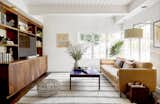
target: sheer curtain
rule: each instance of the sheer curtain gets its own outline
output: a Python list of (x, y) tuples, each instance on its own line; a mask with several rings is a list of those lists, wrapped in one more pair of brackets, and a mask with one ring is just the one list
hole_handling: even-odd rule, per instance
[[(89, 45), (88, 49), (87, 50), (83, 56), (83, 59), (99, 59), (106, 58), (106, 51), (107, 47), (106, 42), (106, 34), (100, 33), (96, 33), (94, 34), (98, 34), (100, 36), (100, 40), (99, 40), (98, 44), (93, 44)], [(79, 33), (78, 34), (79, 36), (78, 35), (79, 39), (78, 38), (79, 42), (79, 43), (88, 44), (90, 44), (84, 40), (80, 38), (82, 34), (83, 35), (87, 35), (90, 34), (90, 35), (94, 33)]]
[(139, 24), (135, 26), (135, 27), (143, 29), (143, 38), (140, 39), (136, 38), (124, 39), (124, 54), (123, 56), (129, 59), (132, 59), (140, 61), (150, 61), (150, 41), (151, 29), (151, 25), (149, 24)]

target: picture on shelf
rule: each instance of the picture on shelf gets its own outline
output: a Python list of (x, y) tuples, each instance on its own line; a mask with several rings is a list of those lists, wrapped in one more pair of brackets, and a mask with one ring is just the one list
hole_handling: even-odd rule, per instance
[(19, 47), (22, 48), (30, 48), (30, 38), (28, 36), (24, 36), (20, 35), (19, 38), (20, 42), (19, 40)]

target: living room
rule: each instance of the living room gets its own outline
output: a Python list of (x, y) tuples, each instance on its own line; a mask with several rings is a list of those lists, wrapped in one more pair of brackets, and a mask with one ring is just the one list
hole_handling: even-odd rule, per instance
[[(7, 90), (15, 91), (15, 93), (9, 94), (4, 91), (5, 95), (2, 94), (0, 98), (3, 103), (32, 104), (68, 104), (66, 103), (82, 104), (93, 103), (97, 104), (109, 103), (122, 104), (134, 102), (137, 103), (136, 101), (130, 101), (125, 94), (121, 95), (121, 83), (118, 81), (118, 89), (112, 82), (113, 77), (105, 73), (101, 65), (108, 63), (110, 65), (115, 64), (117, 57), (126, 60), (134, 61), (137, 66), (136, 70), (151, 69), (146, 71), (129, 73), (125, 76), (121, 67), (116, 74), (119, 76), (118, 80), (122, 82), (123, 87), (132, 82), (142, 84), (152, 92), (152, 98), (154, 102), (148, 104), (154, 104), (160, 100), (158, 100), (160, 93), (160, 53), (159, 55), (160, 48), (159, 37), (160, 33), (158, 29), (160, 22), (160, 0), (68, 0), (70, 1), (62, 0), (1, 0), (1, 6), (5, 8), (6, 15), (10, 20), (14, 20), (15, 14), (17, 19), (14, 28), (5, 25), (1, 25), (0, 28), (7, 31), (7, 36), (12, 37), (8, 35), (13, 29), (18, 35), (18, 40), (6, 40), (7, 46), (1, 45), (4, 40), (0, 40), (0, 53), (2, 53), (0, 59), (1, 64), (0, 69), (6, 70), (5, 67), (6, 63), (2, 62), (2, 56), (6, 46), (7, 54), (13, 56), (11, 64), (13, 64), (13, 68), (19, 70), (7, 79), (11, 79), (18, 75), (16, 73), (23, 73), (20, 77), (22, 81), (17, 79), (16, 85), (18, 81), (23, 83), (21, 88), (16, 89), (15, 85), (9, 86), (9, 89), (0, 86), (0, 91)], [(85, 70), (79, 70), (85, 72), (89, 69), (93, 69), (97, 71), (98, 75), (90, 78), (88, 73), (87, 78), (74, 78), (78, 76), (69, 73), (76, 67)], [(19, 66), (14, 64), (13, 63), (18, 61), (23, 61), (25, 68), (31, 67), (31, 73), (36, 67), (35, 75), (29, 74), (32, 76), (27, 75), (27, 78), (22, 77), (29, 72), (23, 71), (26, 73), (21, 72), (17, 67)], [(75, 58), (69, 50), (73, 48), (84, 48), (82, 55), (79, 59)], [(20, 30), (25, 30), (23, 26), (17, 25), (17, 21), (21, 21), (23, 23), (28, 23), (28, 27), (34, 28), (36, 30), (28, 29), (32, 33), (28, 33)], [(0, 85), (6, 83), (3, 74), (5, 71), (0, 74)], [(31, 38), (22, 37), (27, 33), (30, 37)], [(29, 77), (31, 78), (30, 82), (24, 83)], [(36, 36), (34, 41), (33, 34), (41, 34)], [(33, 44), (37, 44), (28, 50), (27, 47), (31, 47)], [(7, 68), (12, 67), (9, 61)], [(124, 83), (127, 78), (131, 80), (125, 83)], [(44, 87), (49, 87), (48, 92)], [(29, 46), (24, 42), (30, 42)], [(51, 78), (50, 82), (44, 82)], [(53, 89), (54, 94), (50, 93)], [(39, 58), (37, 62), (36, 61), (37, 56)], [(21, 64), (19, 68), (23, 69)], [(124, 69), (125, 73), (129, 71)], [(142, 92), (138, 94), (143, 96)], [(46, 91), (39, 92), (44, 89)], [(99, 84), (98, 82), (97, 77), (99, 78)], [(14, 18), (10, 19), (12, 15)], [(3, 36), (2, 32), (0, 36)], [(27, 62), (33, 60), (33, 62)], [(129, 65), (127, 68), (131, 68)], [(133, 75), (131, 79), (129, 77)], [(121, 75), (124, 78), (120, 78)], [(43, 95), (48, 97), (42, 97)]]

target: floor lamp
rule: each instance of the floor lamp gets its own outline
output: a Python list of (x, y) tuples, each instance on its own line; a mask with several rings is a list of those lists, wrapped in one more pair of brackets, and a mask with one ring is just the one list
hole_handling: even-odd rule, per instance
[[(124, 38), (129, 39), (138, 38), (139, 40), (139, 60), (142, 60), (140, 59), (141, 57), (141, 39), (143, 36), (143, 29), (137, 28), (132, 28), (130, 29), (126, 29), (125, 31)], [(130, 56), (131, 54), (131, 50), (132, 52), (131, 47), (131, 40), (130, 43)]]

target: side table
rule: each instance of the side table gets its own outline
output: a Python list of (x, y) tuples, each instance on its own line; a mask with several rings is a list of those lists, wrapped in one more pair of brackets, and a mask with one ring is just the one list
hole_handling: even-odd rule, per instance
[(148, 100), (150, 93), (149, 88), (148, 88), (145, 86), (131, 85), (126, 87), (128, 88), (128, 91), (126, 92), (127, 98), (129, 98), (129, 99), (132, 103), (145, 104)]

